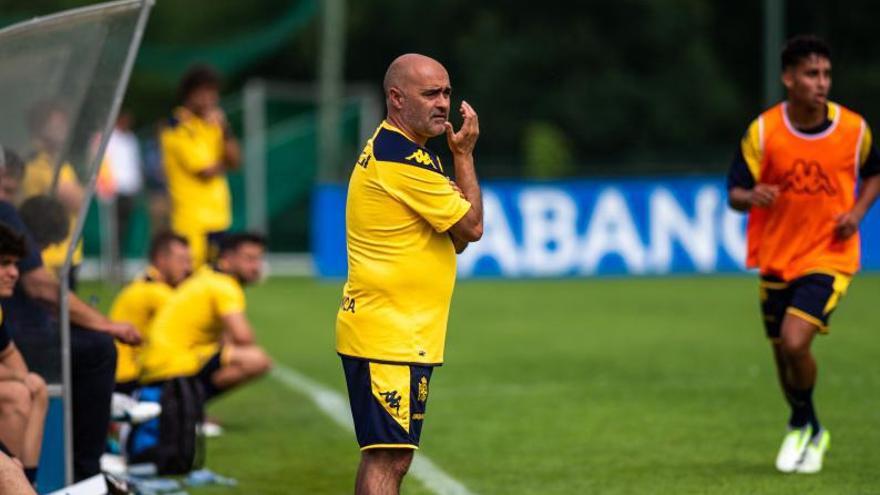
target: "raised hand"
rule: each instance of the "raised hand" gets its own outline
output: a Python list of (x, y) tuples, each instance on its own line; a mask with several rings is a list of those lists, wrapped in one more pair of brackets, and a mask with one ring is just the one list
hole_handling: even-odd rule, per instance
[(479, 125), (477, 113), (474, 110), (466, 101), (462, 101), (460, 108), (460, 112), (463, 119), (462, 125), (458, 132), (454, 132), (452, 124), (448, 121), (445, 123), (448, 145), (453, 155), (468, 155), (472, 154), (479, 134)]

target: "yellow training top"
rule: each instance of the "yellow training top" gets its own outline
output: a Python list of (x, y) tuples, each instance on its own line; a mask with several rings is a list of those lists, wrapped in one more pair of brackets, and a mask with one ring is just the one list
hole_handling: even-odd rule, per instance
[(456, 257), (453, 244), (446, 231), (463, 217), (471, 206), (450, 184), (438, 156), (416, 143), (394, 126), (384, 121), (366, 145), (351, 175), (346, 208), (348, 275), (336, 323), (336, 349), (339, 354), (372, 360), (405, 363), (442, 364), (449, 309), (456, 273)]
[[(173, 293), (174, 289), (166, 283), (158, 281), (157, 272), (154, 267), (149, 266), (142, 275), (135, 279), (121, 291), (114, 301), (108, 316), (113, 320), (131, 323), (143, 337), (143, 346), (149, 345), (149, 326), (154, 316), (163, 306)], [(139, 379), (141, 371), (141, 347), (133, 347), (116, 341), (117, 355), (116, 382), (121, 383)]]
[(148, 383), (180, 376), (191, 376), (197, 373), (213, 355), (219, 352), (223, 329), (222, 316), (245, 312), (245, 296), (241, 285), (233, 276), (220, 272), (209, 266), (204, 266), (180, 285), (158, 312), (149, 327), (149, 344), (143, 348), (143, 362), (142, 381)]
[(200, 178), (198, 173), (219, 164), (223, 160), (224, 152), (223, 130), (220, 125), (207, 122), (184, 108), (177, 108), (169, 122), (160, 132), (160, 146), (171, 202), (171, 228), (179, 233), (224, 231), (231, 225), (231, 204), (229, 187), (225, 175), (219, 175), (206, 179)]

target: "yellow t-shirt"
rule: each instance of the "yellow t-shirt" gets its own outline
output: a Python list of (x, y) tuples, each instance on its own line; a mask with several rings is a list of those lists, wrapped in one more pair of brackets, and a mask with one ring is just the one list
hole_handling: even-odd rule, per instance
[[(23, 200), (34, 196), (51, 194), (52, 184), (54, 177), (53, 163), (48, 154), (41, 152), (35, 155), (26, 165), (21, 183), (21, 195)], [(70, 229), (67, 237), (63, 241), (45, 247), (41, 253), (44, 264), (50, 271), (57, 274), (64, 262), (73, 234), (76, 222), (76, 215), (72, 214), (70, 220)], [(59, 183), (78, 183), (78, 178), (70, 163), (62, 163), (59, 175)], [(82, 264), (83, 254), (83, 245), (81, 239), (74, 252), (72, 261), (73, 267)]]
[[(154, 316), (172, 295), (174, 290), (171, 286), (157, 280), (155, 267), (149, 266), (144, 273), (124, 288), (115, 299), (108, 316), (113, 320), (131, 323), (143, 337), (143, 347), (149, 344), (149, 326)], [(121, 383), (139, 379), (141, 371), (141, 347), (133, 347), (116, 341), (117, 354), (116, 382)]]
[(205, 265), (178, 287), (155, 316), (148, 329), (149, 343), (142, 349), (142, 381), (148, 383), (180, 376), (191, 376), (197, 373), (211, 357), (219, 351), (223, 329), (222, 316), (245, 312), (245, 296), (241, 284), (232, 276), (218, 271)]
[(160, 132), (160, 146), (171, 202), (171, 225), (173, 230), (184, 235), (194, 232), (210, 232), (227, 230), (231, 223), (231, 204), (229, 187), (225, 174), (206, 179), (200, 178), (197, 174), (222, 162), (224, 150), (223, 129), (218, 125), (209, 123), (183, 108), (178, 108), (169, 122)]
[(383, 122), (368, 142), (353, 170), (349, 185), (346, 209), (348, 276), (336, 322), (336, 349), (339, 354), (380, 361), (427, 364), (441, 364), (443, 359), (447, 323), (456, 270), (456, 257), (453, 244), (446, 231), (463, 217), (472, 206), (451, 186), (438, 156), (408, 138), (401, 130)]

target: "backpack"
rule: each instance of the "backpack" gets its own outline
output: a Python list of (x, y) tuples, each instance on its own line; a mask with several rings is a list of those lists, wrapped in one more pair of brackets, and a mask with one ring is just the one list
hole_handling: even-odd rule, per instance
[(176, 474), (184, 474), (203, 466), (205, 449), (201, 426), (204, 419), (205, 394), (201, 383), (194, 377), (178, 377), (159, 384), (145, 386), (137, 391), (136, 398), (141, 401), (158, 402), (162, 409), (160, 416), (139, 425), (133, 425), (126, 442), (126, 452), (129, 465), (145, 463), (154, 464), (159, 475)]

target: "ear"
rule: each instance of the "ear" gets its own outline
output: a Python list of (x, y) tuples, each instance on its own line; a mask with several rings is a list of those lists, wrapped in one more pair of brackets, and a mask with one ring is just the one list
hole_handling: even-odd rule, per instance
[(399, 88), (395, 87), (391, 87), (389, 90), (389, 94), (388, 98), (394, 108), (399, 110), (403, 107), (403, 103), (405, 96), (403, 92)]
[(790, 68), (783, 71), (781, 75), (781, 81), (787, 90), (791, 90), (794, 84), (794, 77), (793, 70)]

